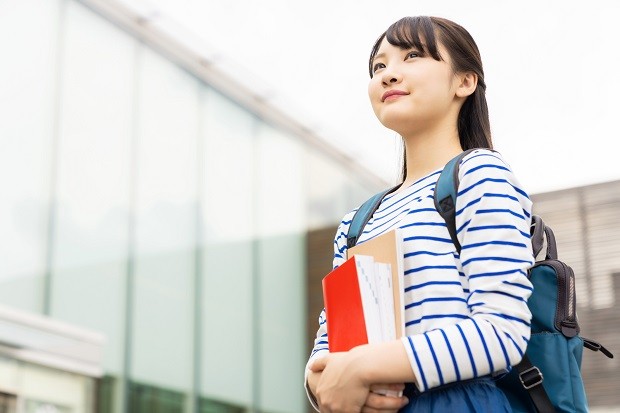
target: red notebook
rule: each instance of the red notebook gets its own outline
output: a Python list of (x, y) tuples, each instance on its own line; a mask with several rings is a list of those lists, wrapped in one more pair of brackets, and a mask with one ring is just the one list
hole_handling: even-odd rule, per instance
[(374, 291), (372, 268), (374, 261), (372, 257), (356, 255), (347, 260), (347, 261), (324, 277), (322, 282), (324, 302), (326, 313), (330, 352), (348, 351), (352, 348), (369, 342), (369, 338), (377, 337), (377, 329), (380, 335), (380, 321), (379, 316), (374, 308), (370, 308), (373, 304), (376, 305), (376, 297)]

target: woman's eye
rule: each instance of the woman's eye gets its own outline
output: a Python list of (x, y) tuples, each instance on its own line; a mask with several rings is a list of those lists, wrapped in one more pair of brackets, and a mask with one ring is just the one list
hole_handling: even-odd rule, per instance
[(373, 73), (377, 72), (380, 69), (385, 68), (385, 65), (382, 63), (376, 63), (373, 67)]
[(418, 57), (420, 56), (419, 52), (414, 51), (407, 53), (406, 59), (408, 59)]

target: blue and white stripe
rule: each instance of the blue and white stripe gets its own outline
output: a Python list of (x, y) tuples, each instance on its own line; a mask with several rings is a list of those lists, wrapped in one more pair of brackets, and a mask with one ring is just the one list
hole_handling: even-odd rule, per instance
[[(533, 262), (529, 234), (532, 203), (499, 153), (478, 149), (465, 157), (460, 164), (456, 219), (457, 235), (462, 247), (460, 257), (451, 240), (445, 223), (434, 207), (433, 193), (440, 171), (433, 172), (400, 192), (387, 196), (364, 229), (359, 242), (363, 242), (396, 227), (403, 228), (404, 243), (406, 336), (403, 340), (420, 392), (447, 383), (486, 375), (503, 370), (520, 361), (529, 340), (531, 315), (526, 304), (532, 287), (525, 274)], [(343, 263), (346, 256), (346, 234), (355, 210), (345, 216), (337, 231), (334, 246), (334, 268)], [(328, 349), (325, 318), (323, 311), (310, 361)]]

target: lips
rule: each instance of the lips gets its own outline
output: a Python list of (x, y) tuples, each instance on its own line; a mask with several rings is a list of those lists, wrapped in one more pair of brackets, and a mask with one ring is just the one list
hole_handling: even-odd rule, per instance
[(397, 90), (388, 90), (390, 91), (386, 91), (382, 96), (381, 101), (383, 102), (387, 99), (394, 96), (395, 97), (404, 95), (408, 95), (409, 93), (403, 91)]

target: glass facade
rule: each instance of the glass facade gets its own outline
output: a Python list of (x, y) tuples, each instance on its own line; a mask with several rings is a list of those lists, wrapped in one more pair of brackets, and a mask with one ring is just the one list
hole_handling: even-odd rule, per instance
[[(5, 0), (0, 3), (0, 50), (3, 56), (0, 87), (0, 110), (4, 115), (0, 127), (0, 187), (0, 303), (102, 332), (106, 336), (103, 377), (98, 384), (98, 405), (101, 412), (269, 412), (277, 413), (300, 412), (307, 408), (301, 379), (306, 358), (306, 232), (311, 229), (333, 226), (349, 210), (376, 190), (316, 146), (270, 123), (221, 93), (76, 0)], [(29, 400), (26, 411), (36, 411), (48, 402), (60, 411), (70, 411), (57, 395)], [(14, 397), (0, 389), (5, 405)]]

